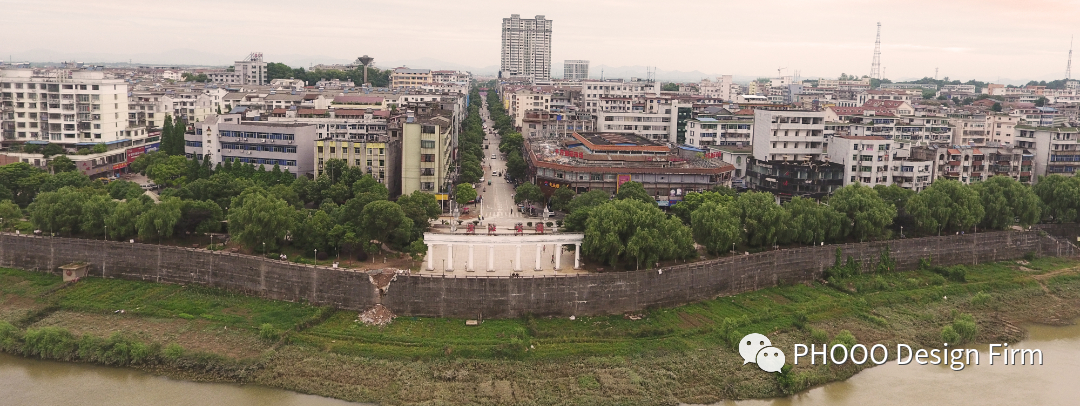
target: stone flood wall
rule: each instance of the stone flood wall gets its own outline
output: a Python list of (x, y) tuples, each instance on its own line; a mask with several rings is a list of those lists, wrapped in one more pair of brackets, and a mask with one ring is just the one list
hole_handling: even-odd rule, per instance
[(485, 277), (396, 275), (381, 294), (367, 273), (297, 264), (250, 256), (175, 247), (77, 239), (0, 235), (0, 266), (57, 273), (60, 266), (73, 262), (91, 263), (91, 276), (218, 287), (276, 300), (301, 301), (351, 310), (365, 310), (380, 302), (399, 315), (436, 317), (489, 318), (517, 317), (525, 314), (562, 316), (615, 314), (648, 308), (674, 306), (784, 284), (792, 284), (812, 280), (834, 263), (836, 248), (862, 263), (864, 271), (872, 271), (886, 247), (900, 270), (916, 269), (919, 259), (931, 257), (937, 265), (975, 264), (1018, 258), (1029, 252), (1053, 256), (1078, 256), (1077, 248), (1067, 241), (1074, 240), (1080, 229), (1075, 225), (1059, 225), (1048, 231), (997, 232), (779, 250), (650, 270), (553, 277)]

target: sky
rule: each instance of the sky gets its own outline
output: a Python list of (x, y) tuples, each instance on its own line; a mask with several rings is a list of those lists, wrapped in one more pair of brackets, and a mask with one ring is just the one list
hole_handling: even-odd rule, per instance
[(881, 62), (885, 77), (899, 80), (933, 76), (967, 80), (1050, 80), (1064, 77), (1071, 35), (1079, 31), (1080, 0), (924, 0), (890, 1), (829, 0), (684, 1), (544, 0), (540, 1), (426, 0), (324, 0), (305, 2), (274, 0), (193, 0), (166, 2), (123, 0), (0, 0), (0, 54), (5, 60), (111, 62), (131, 61), (156, 64), (226, 64), (261, 50), (267, 61), (284, 61), (294, 66), (351, 61), (364, 54), (374, 57), (376, 66), (411, 62), (413, 68), (493, 68), (499, 64), (501, 19), (516, 13), (527, 19), (539, 14), (553, 21), (552, 63), (560, 66), (563, 59), (587, 59), (594, 66), (653, 66), (665, 71), (697, 71), (712, 75), (776, 76), (779, 67), (786, 76), (798, 70), (803, 78), (870, 74), (877, 21), (882, 23)]

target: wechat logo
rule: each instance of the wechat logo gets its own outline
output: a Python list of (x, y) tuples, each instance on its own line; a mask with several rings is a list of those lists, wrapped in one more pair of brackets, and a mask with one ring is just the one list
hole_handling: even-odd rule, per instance
[(754, 333), (744, 336), (739, 344), (739, 351), (744, 360), (744, 365), (748, 363), (755, 363), (763, 370), (767, 372), (780, 372), (785, 364), (786, 360), (785, 354), (779, 348), (773, 347), (769, 338), (761, 334)]

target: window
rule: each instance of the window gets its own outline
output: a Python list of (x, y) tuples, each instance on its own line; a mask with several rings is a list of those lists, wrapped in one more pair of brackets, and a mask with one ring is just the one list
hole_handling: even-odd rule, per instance
[(421, 162), (435, 162), (435, 155), (433, 154), (422, 154), (421, 157)]
[(424, 148), (435, 148), (435, 141), (433, 140), (421, 140), (421, 147)]

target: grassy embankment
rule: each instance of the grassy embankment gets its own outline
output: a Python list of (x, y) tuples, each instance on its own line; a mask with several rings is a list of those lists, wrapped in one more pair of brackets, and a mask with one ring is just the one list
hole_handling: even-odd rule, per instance
[(420, 403), (661, 404), (775, 396), (851, 376), (861, 368), (799, 365), (783, 379), (743, 364), (732, 342), (750, 331), (767, 334), (778, 348), (789, 348), (795, 343), (842, 341), (841, 332), (847, 329), (860, 344), (907, 342), (940, 347), (942, 329), (969, 313), (977, 320), (972, 342), (1016, 341), (1024, 335), (1015, 325), (1024, 322), (1060, 323), (1076, 316), (1080, 305), (1080, 276), (1076, 261), (1042, 257), (1029, 263), (1012, 261), (953, 269), (953, 273), (925, 270), (887, 274), (868, 274), (835, 280), (831, 288), (819, 283), (772, 288), (670, 309), (642, 311), (640, 321), (624, 316), (490, 320), (477, 327), (466, 327), (462, 320), (403, 317), (383, 328), (356, 323), (356, 313), (261, 299), (198, 287), (90, 278), (68, 286), (52, 275), (0, 269), (0, 349), (14, 354), (132, 366), (187, 379), (246, 382), (351, 400), (401, 404)]

